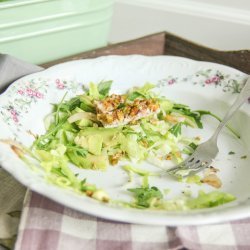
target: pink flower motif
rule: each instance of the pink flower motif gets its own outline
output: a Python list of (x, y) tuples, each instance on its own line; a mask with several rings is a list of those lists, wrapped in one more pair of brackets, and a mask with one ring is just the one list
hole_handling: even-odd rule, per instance
[(40, 99), (44, 97), (45, 96), (41, 93), (37, 91), (36, 93), (35, 91), (35, 96)]
[(12, 110), (10, 111), (13, 116), (16, 116), (17, 114), (17, 113), (14, 109), (10, 109)]
[(216, 76), (215, 75), (212, 79), (212, 80), (214, 83), (218, 83), (220, 81), (220, 77)]
[(22, 90), (18, 90), (18, 94), (23, 95), (24, 95), (24, 91)]
[(174, 79), (172, 79), (168, 81), (168, 84), (171, 85), (175, 83), (177, 81)]
[(12, 116), (13, 121), (16, 123), (20, 122), (19, 121), (17, 112), (13, 109), (11, 109), (10, 112)]
[(29, 88), (27, 88), (26, 91), (27, 95), (30, 96), (39, 98), (43, 98), (45, 96), (43, 94), (38, 91), (33, 90)]
[(219, 76), (213, 76), (213, 77), (206, 79), (205, 82), (207, 84), (215, 83), (215, 84), (219, 83), (220, 79), (221, 80)]
[(64, 89), (66, 87), (62, 84), (58, 84), (57, 87), (59, 89)]
[(206, 79), (208, 80), (205, 80), (206, 85), (207, 84), (211, 84), (212, 83), (211, 79)]
[(28, 96), (33, 96), (33, 90), (29, 88), (28, 89), (27, 87), (26, 92)]
[(13, 116), (13, 121), (16, 123), (20, 122), (19, 121), (17, 117), (15, 116)]
[(64, 89), (65, 87), (64, 83), (62, 82), (58, 79), (55, 80), (57, 81), (55, 81), (58, 89)]

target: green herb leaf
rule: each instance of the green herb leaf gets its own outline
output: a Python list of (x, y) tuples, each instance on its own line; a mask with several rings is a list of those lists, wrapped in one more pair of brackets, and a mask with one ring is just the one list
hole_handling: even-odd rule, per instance
[(144, 97), (142, 94), (136, 91), (131, 93), (128, 95), (128, 100), (134, 101), (136, 98), (140, 97)]
[(174, 125), (169, 131), (170, 132), (177, 137), (177, 136), (181, 134), (181, 129), (182, 123), (178, 123)]
[(55, 116), (55, 123), (58, 124), (59, 122), (60, 117), (59, 114), (61, 110), (61, 107), (64, 101), (64, 99), (65, 99), (68, 92), (66, 92), (63, 97), (60, 103), (59, 104), (58, 106), (57, 104), (57, 108)]
[[(213, 117), (220, 122), (222, 121), (222, 119), (216, 115), (209, 111), (201, 110), (198, 110), (194, 112), (197, 112), (201, 115), (199, 116), (208, 115), (209, 115)], [(238, 138), (240, 138), (240, 136), (231, 126), (227, 125), (225, 126)]]
[(78, 108), (80, 104), (80, 96), (76, 96), (78, 97), (75, 97), (66, 102), (62, 103), (61, 108), (61, 110), (64, 110), (65, 112), (74, 110), (77, 106)]
[(94, 107), (90, 106), (83, 102), (80, 104), (80, 108), (86, 112), (88, 112), (95, 113), (96, 111)]
[(126, 105), (124, 103), (120, 103), (117, 108), (117, 109), (121, 109), (125, 107)]
[(183, 104), (175, 103), (174, 102), (173, 108), (176, 109), (187, 109), (190, 107), (188, 106)]
[(105, 97), (108, 95), (112, 84), (112, 81), (101, 81), (98, 85), (98, 89), (99, 93)]
[(67, 149), (67, 150), (72, 151), (73, 151), (78, 155), (84, 157), (85, 157), (88, 152), (87, 150), (83, 148), (76, 145), (66, 145)]
[(80, 107), (80, 108), (86, 112), (96, 113), (96, 110), (94, 104), (93, 106), (93, 102), (89, 96), (83, 95), (81, 96), (80, 97), (80, 102), (81, 100)]
[(143, 208), (149, 208), (151, 204), (152, 199), (156, 198), (157, 199), (159, 200), (163, 198), (163, 194), (161, 192), (157, 187), (153, 187), (149, 188), (150, 187), (145, 187), (143, 188), (139, 188), (129, 189), (127, 190), (133, 193), (134, 193), (136, 201), (136, 205)]
[(185, 105), (179, 104), (174, 104), (173, 109), (174, 112), (177, 112), (184, 115), (184, 116), (191, 117), (192, 117), (196, 124), (198, 128), (203, 128), (203, 126), (201, 120), (201, 114), (197, 111), (195, 112), (191, 111), (189, 107)]
[(192, 148), (194, 151), (198, 146), (198, 145), (192, 142), (192, 144), (191, 142), (188, 146)]

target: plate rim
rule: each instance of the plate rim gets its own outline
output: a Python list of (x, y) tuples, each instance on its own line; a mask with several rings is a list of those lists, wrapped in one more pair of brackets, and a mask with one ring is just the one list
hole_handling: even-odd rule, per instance
[[(222, 209), (223, 216), (221, 218), (221, 210), (214, 211), (209, 213), (204, 217), (202, 213), (189, 213), (190, 216), (183, 215), (168, 216), (169, 212), (165, 210), (166, 216), (165, 221), (156, 221), (152, 223), (152, 220), (150, 219), (140, 222), (135, 219), (131, 219), (130, 216), (123, 218), (118, 212), (117, 216), (112, 215), (110, 216), (105, 214), (101, 215), (101, 214), (94, 210), (85, 209), (81, 209), (73, 203), (69, 205), (62, 199), (58, 196), (53, 195), (53, 192), (49, 193), (43, 193), (40, 186), (36, 185), (30, 184), (28, 180), (23, 180), (21, 176), (18, 172), (13, 173), (6, 162), (0, 154), (0, 161), (3, 168), (19, 181), (26, 186), (27, 186), (32, 190), (63, 205), (94, 216), (115, 221), (125, 222), (132, 223), (162, 225), (172, 226), (185, 225), (195, 225), (212, 224), (220, 222), (225, 222), (229, 220), (233, 220), (247, 218), (250, 214), (249, 205), (240, 207), (234, 207), (233, 211), (236, 210), (240, 210), (236, 214), (231, 211), (230, 207), (225, 210), (225, 208)], [(110, 55), (112, 56), (104, 56), (96, 58), (76, 60), (68, 62), (61, 63), (53, 66), (43, 71), (31, 74), (23, 77), (13, 82), (0, 96), (0, 103), (1, 101), (1, 97), (8, 91), (9, 87), (24, 79), (32, 77), (41, 75), (41, 72), (46, 74), (46, 71), (52, 70), (52, 71), (59, 67), (67, 66), (69, 64), (76, 63), (80, 61), (85, 61), (102, 60), (106, 58), (110, 58), (125, 57), (129, 58), (132, 57), (143, 57), (147, 58), (156, 57), (161, 57), (176, 58), (190, 62), (194, 63), (203, 64), (210, 64), (215, 66), (219, 65), (224, 67), (228, 70), (233, 70), (234, 72), (246, 75), (245, 73), (233, 68), (232, 67), (212, 62), (198, 61), (192, 59), (181, 57), (163, 55), (155, 56), (129, 55), (123, 56)], [(52, 189), (56, 188), (61, 191), (61, 188), (55, 187), (53, 185)], [(134, 210), (133, 213), (136, 214), (135, 212), (140, 210)], [(66, 194), (62, 191), (63, 196)], [(103, 203), (100, 207), (103, 208)], [(95, 206), (98, 204), (96, 202)]]

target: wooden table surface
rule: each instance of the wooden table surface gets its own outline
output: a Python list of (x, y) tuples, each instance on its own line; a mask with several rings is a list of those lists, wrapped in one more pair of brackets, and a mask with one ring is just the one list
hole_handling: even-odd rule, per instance
[(250, 74), (250, 50), (230, 51), (220, 51), (205, 47), (166, 32), (162, 32), (155, 34), (151, 35), (130, 41), (107, 46), (103, 48), (81, 53), (76, 55), (46, 63), (41, 65), (42, 67), (47, 68), (56, 64), (68, 61), (89, 58), (93, 58), (101, 56), (110, 55), (121, 55), (138, 54), (151, 56), (156, 55), (171, 55), (185, 57), (197, 60), (220, 63), (221, 64), (227, 65), (240, 70), (243, 72)]

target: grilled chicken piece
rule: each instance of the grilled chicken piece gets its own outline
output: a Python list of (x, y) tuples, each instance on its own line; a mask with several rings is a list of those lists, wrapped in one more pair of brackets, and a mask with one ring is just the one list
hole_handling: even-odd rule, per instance
[(125, 96), (117, 95), (113, 95), (108, 97), (103, 100), (96, 102), (97, 118), (103, 125), (105, 127), (115, 127), (127, 124), (132, 122), (159, 112), (160, 110), (160, 105), (153, 99), (137, 99), (132, 102), (126, 102)]

